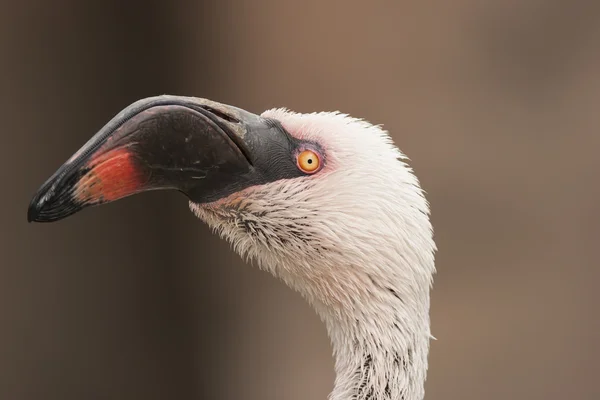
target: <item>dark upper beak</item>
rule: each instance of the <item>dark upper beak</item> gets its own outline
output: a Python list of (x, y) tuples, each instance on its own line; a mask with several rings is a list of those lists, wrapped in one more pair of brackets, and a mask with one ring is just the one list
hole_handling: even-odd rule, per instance
[(212, 202), (250, 186), (279, 179), (301, 176), (293, 158), (294, 149), (299, 145), (278, 123), (237, 108), (198, 98), (171, 96), (157, 96), (137, 101), (122, 111), (109, 122), (45, 182), (32, 199), (28, 211), (28, 221), (49, 222), (60, 220), (77, 212), (86, 207), (110, 202), (144, 191), (166, 189), (178, 190), (197, 203)]

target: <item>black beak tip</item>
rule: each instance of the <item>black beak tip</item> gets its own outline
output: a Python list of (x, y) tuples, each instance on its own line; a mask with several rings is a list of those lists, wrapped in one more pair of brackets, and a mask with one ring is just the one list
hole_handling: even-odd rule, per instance
[(45, 191), (39, 190), (33, 197), (29, 205), (27, 213), (27, 217), (28, 223), (35, 222), (41, 222), (40, 217), (43, 211), (46, 200), (44, 197)]
[(78, 211), (82, 208), (82, 204), (73, 199), (70, 191), (56, 191), (53, 185), (44, 185), (33, 197), (29, 205), (27, 213), (27, 219), (29, 223), (34, 222), (53, 222), (64, 218)]
[(32, 202), (29, 206), (27, 214), (27, 219), (28, 223), (35, 222), (39, 215), (39, 209), (37, 205)]

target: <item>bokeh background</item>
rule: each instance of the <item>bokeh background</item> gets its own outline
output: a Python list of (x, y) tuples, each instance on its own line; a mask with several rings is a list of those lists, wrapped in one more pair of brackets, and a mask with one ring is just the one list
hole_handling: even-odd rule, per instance
[(113, 115), (138, 98), (165, 93), (206, 97), (257, 112), (280, 105), (302, 112), (340, 110), (385, 126), (410, 159), (431, 201), (439, 251), (431, 311), (434, 336), (425, 399), (590, 399), (600, 399), (598, 380), (600, 349), (599, 317), (600, 158), (600, 3), (584, 0), (331, 1), (327, 0), (284, 1), (277, 0), (157, 1), (2, 0), (0, 15), (0, 178), (0, 400), (62, 399), (325, 399), (333, 385), (333, 361), (325, 329), (305, 301), (270, 276), (246, 264), (189, 212), (183, 195), (156, 192), (85, 211), (58, 224), (26, 224), (26, 207), (38, 186)]

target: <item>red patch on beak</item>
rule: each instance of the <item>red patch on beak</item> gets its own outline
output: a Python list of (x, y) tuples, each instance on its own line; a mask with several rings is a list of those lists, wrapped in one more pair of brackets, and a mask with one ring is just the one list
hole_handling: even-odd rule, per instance
[(77, 184), (73, 195), (79, 202), (91, 204), (113, 201), (136, 193), (143, 189), (144, 180), (143, 175), (135, 164), (133, 154), (126, 148), (119, 148), (100, 155), (93, 158), (89, 164), (90, 171), (83, 176)]

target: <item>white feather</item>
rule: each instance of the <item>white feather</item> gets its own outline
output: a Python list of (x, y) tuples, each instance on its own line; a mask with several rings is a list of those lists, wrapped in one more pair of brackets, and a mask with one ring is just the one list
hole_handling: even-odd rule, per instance
[(324, 168), (314, 175), (279, 181), (249, 188), (213, 203), (200, 205), (191, 203), (193, 212), (233, 245), (235, 251), (281, 279), (310, 302), (326, 325), (334, 349), (336, 380), (330, 400), (390, 399), (417, 400), (423, 399), (430, 337), (429, 294), (433, 276), (435, 247), (429, 216), (429, 207), (417, 180), (404, 156), (381, 127), (338, 113), (297, 114), (284, 109), (274, 109), (263, 113), (263, 117), (277, 119), (294, 137), (318, 142), (324, 150)]

